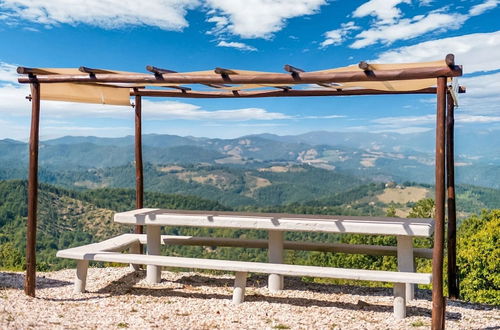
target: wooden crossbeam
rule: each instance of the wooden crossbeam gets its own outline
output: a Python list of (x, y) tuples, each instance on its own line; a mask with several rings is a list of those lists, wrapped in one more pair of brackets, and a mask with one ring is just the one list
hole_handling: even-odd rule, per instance
[[(149, 65), (147, 67), (146, 65), (146, 70), (151, 72), (155, 74), (155, 76), (160, 76), (163, 74), (178, 73), (177, 71), (166, 69), (161, 68)], [(204, 84), (204, 85), (215, 88), (228, 87), (230, 87), (229, 86), (221, 84)], [(190, 89), (182, 87), (181, 89), (186, 90), (190, 90)]]
[(365, 71), (370, 71), (372, 70), (370, 64), (365, 61), (360, 61), (358, 65), (359, 68)]
[(214, 71), (216, 74), (227, 75), (238, 74), (238, 73), (232, 70), (228, 69), (220, 68), (221, 67), (216, 67), (214, 70)]
[(135, 92), (131, 92), (131, 95), (139, 95), (153, 97), (170, 97), (193, 98), (247, 98), (270, 97), (295, 97), (318, 96), (340, 96), (363, 95), (407, 94), (436, 94), (436, 88), (432, 87), (419, 90), (407, 91), (383, 91), (367, 89), (335, 90), (336, 89), (308, 90), (280, 90), (232, 91), (194, 91), (184, 92), (172, 90), (144, 89), (140, 89)]
[(113, 71), (101, 69), (91, 68), (83, 66), (81, 66), (77, 69), (81, 72), (92, 74), (106, 74), (113, 73)]
[(171, 73), (177, 73), (177, 71), (170, 70), (157, 67), (149, 65), (147, 65), (146, 68), (146, 70), (155, 74), (156, 75), (166, 74)]
[(168, 88), (177, 89), (183, 91), (189, 91), (193, 90), (189, 87), (179, 86), (171, 85), (167, 85), (169, 86), (161, 86), (164, 87)]
[(288, 72), (292, 73), (292, 75), (299, 75), (301, 73), (305, 72), (305, 71), (301, 69), (287, 64), (287, 65), (284, 66), (284, 70)]
[[(284, 70), (291, 73), (294, 78), (299, 78), (300, 73), (305, 73), (306, 71), (302, 69), (292, 66), (287, 64), (287, 65), (284, 66)], [(320, 86), (330, 88), (332, 87), (330, 84), (320, 83), (315, 84)], [(337, 89), (337, 91), (340, 91), (342, 89)]]
[(445, 58), (445, 63), (450, 67), (454, 67), (455, 65), (455, 58), (454, 54), (447, 54)]
[(42, 83), (79, 82), (86, 82), (135, 83), (139, 84), (158, 83), (183, 84), (224, 84), (228, 83), (235, 84), (311, 84), (337, 82), (378, 81), (424, 79), (442, 77), (455, 77), (463, 75), (462, 67), (456, 65), (453, 67), (444, 66), (440, 67), (426, 67), (385, 70), (372, 70), (372, 74), (368, 75), (364, 72), (355, 71), (349, 72), (309, 72), (301, 73), (299, 79), (297, 79), (288, 74), (273, 73), (245, 74), (231, 75), (229, 81), (217, 75), (172, 73), (152, 76), (148, 74), (132, 73), (134, 74), (96, 74), (96, 78), (92, 78), (87, 75), (61, 74), (39, 75), (35, 78), (22, 76), (17, 80), (21, 83), (30, 83), (37, 82)]

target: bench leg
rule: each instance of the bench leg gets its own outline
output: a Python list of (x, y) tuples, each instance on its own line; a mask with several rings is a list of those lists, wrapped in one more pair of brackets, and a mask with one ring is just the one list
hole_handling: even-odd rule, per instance
[[(139, 254), (140, 252), (140, 243), (138, 242), (130, 246), (129, 251), (132, 254)], [(134, 271), (136, 271), (140, 270), (140, 264), (130, 264), (130, 269)]]
[[(269, 231), (268, 250), (268, 259), (270, 263), (283, 263), (283, 253), (284, 235), (284, 231)], [(282, 290), (284, 286), (283, 276), (276, 274), (270, 274), (268, 278), (268, 289), (272, 292), (276, 292)]]
[[(405, 272), (415, 272), (414, 260), (413, 245), (413, 236), (397, 236), (397, 251), (398, 271)], [(414, 299), (415, 284), (406, 283), (406, 299), (409, 301)]]
[(74, 291), (78, 293), (83, 293), (85, 292), (87, 273), (89, 262), (88, 260), (78, 260), (77, 263), (76, 274)]
[(394, 286), (394, 316), (397, 320), (402, 319), (406, 317), (406, 288), (405, 283), (395, 283)]
[[(160, 255), (161, 237), (161, 227), (159, 226), (149, 225), (147, 228), (147, 255)], [(147, 274), (146, 276), (147, 282), (153, 284), (160, 283), (161, 277), (161, 266), (153, 265), (147, 265)]]
[(244, 300), (245, 290), (247, 278), (247, 272), (236, 272), (235, 275), (235, 279), (233, 295), (233, 303), (238, 304), (242, 303)]

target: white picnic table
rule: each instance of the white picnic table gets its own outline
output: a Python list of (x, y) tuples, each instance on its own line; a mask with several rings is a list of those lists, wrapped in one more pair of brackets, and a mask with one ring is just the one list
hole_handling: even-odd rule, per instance
[[(309, 276), (393, 282), (395, 297), (395, 315), (399, 318), (404, 317), (406, 300), (414, 299), (414, 284), (429, 284), (432, 275), (415, 273), (414, 262), (415, 255), (430, 257), (430, 249), (413, 249), (413, 237), (430, 237), (434, 232), (434, 219), (343, 216), (283, 214), (273, 213), (251, 213), (208, 211), (195, 211), (143, 208), (114, 214), (114, 222), (132, 225), (145, 225), (147, 234), (126, 234), (107, 241), (76, 248), (59, 251), (58, 256), (80, 260), (77, 270), (77, 291), (84, 291), (88, 260), (111, 261), (147, 265), (147, 282), (156, 283), (160, 282), (162, 266), (225, 270), (236, 272), (233, 301), (242, 303), (247, 272), (269, 273), (268, 287), (270, 291), (278, 291), (283, 289), (283, 275), (298, 276)], [(349, 253), (349, 244), (323, 244), (302, 242), (296, 243), (283, 240), (285, 231), (378, 235), (393, 235), (397, 237), (397, 245), (393, 254), (397, 255), (398, 272), (291, 265), (283, 265), (283, 253), (286, 248), (329, 251), (338, 250)], [(161, 226), (173, 226), (267, 230), (268, 234), (267, 244), (269, 264), (237, 261), (160, 256), (160, 244), (207, 245), (262, 247), (266, 243), (261, 240), (245, 240), (211, 237), (207, 238), (161, 235)], [(395, 247), (358, 246), (353, 246), (354, 253), (386, 254)], [(147, 248), (146, 256), (138, 255), (139, 245), (145, 243)], [(132, 254), (115, 253), (127, 247), (130, 248)]]

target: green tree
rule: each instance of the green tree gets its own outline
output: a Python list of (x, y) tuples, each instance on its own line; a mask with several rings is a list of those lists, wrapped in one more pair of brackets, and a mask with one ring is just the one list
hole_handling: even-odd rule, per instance
[(431, 198), (427, 198), (425, 199), (419, 200), (412, 208), (408, 216), (408, 218), (433, 218), (434, 216), (435, 208), (435, 204), (433, 199)]
[(500, 305), (500, 209), (485, 211), (479, 216), (473, 216), (465, 220), (459, 228), (458, 237), (458, 245), (457, 262), (459, 270), (460, 286), (460, 290), (462, 298), (467, 301)]
[(391, 205), (386, 211), (386, 216), (389, 217), (394, 217), (398, 216), (396, 214), (396, 210), (394, 206), (395, 205)]

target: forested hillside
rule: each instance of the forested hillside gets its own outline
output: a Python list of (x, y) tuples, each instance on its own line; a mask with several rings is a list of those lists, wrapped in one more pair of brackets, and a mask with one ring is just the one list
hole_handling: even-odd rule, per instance
[[(80, 191), (73, 191), (43, 184), (40, 188), (37, 251), (39, 270), (57, 269), (75, 266), (73, 261), (54, 257), (57, 250), (102, 240), (111, 236), (132, 231), (132, 227), (112, 223), (113, 212), (134, 208), (135, 194), (133, 190), (110, 188)], [(463, 299), (471, 301), (498, 304), (500, 276), (498, 272), (500, 252), (497, 242), (500, 238), (500, 212), (496, 210), (467, 218), (460, 226), (459, 233), (458, 259)], [(285, 212), (301, 214), (367, 215), (394, 215), (396, 205), (369, 202), (387, 188), (380, 184), (367, 184), (311, 202), (261, 207), (249, 206), (237, 208), (241, 210), (275, 212)], [(0, 269), (22, 270), (24, 264), (26, 205), (26, 181), (0, 181)], [(396, 257), (337, 254), (317, 252), (287, 251), (285, 261), (294, 263), (338, 267), (396, 270)], [(267, 261), (267, 249), (223, 248), (195, 246), (170, 246), (164, 248), (164, 253), (184, 256), (259, 261)], [(171, 195), (147, 192), (145, 198), (145, 206), (178, 209), (231, 210), (217, 202), (191, 196)], [(387, 236), (345, 235), (288, 232), (285, 239), (321, 242), (338, 242), (358, 244), (396, 245), (395, 237)], [(263, 231), (172, 227), (163, 229), (165, 234), (227, 237), (234, 238), (267, 238), (267, 233)], [(433, 217), (433, 199), (426, 198), (411, 204), (408, 217)], [(430, 272), (430, 260), (417, 259), (417, 271)], [(415, 239), (415, 245), (419, 247), (431, 247), (432, 239)], [(352, 283), (349, 281), (332, 281), (336, 283)], [(480, 196), (481, 190), (475, 192)]]
[[(39, 195), (39, 218), (37, 226), (37, 254), (39, 258), (38, 269), (56, 269), (74, 265), (71, 261), (55, 257), (56, 250), (98, 241), (118, 234), (131, 232), (134, 228), (113, 223), (112, 218), (115, 211), (131, 209), (135, 207), (135, 194), (132, 190), (112, 189), (80, 192), (70, 191), (45, 184), (41, 184)], [(27, 187), (25, 181), (0, 181), (0, 268), (19, 269), (24, 265), (23, 259), (25, 247), (25, 225), (27, 213)], [(204, 200), (196, 197), (150, 193), (145, 193), (145, 201), (149, 207), (215, 210), (227, 210), (227, 208), (216, 202)]]

